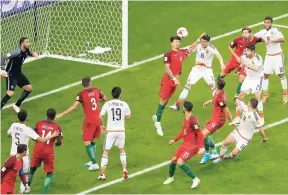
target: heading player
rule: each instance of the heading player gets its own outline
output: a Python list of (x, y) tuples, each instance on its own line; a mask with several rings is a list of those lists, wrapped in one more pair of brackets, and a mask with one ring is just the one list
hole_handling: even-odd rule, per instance
[(191, 50), (191, 51), (196, 53), (195, 65), (190, 73), (188, 77), (187, 82), (179, 97), (177, 102), (173, 105), (169, 107), (173, 110), (178, 111), (180, 110), (180, 106), (182, 103), (182, 101), (186, 99), (189, 93), (191, 86), (195, 84), (202, 78), (203, 78), (212, 91), (212, 95), (213, 97), (216, 90), (213, 71), (211, 67), (212, 67), (213, 60), (214, 56), (216, 56), (220, 64), (222, 71), (225, 67), (225, 64), (223, 63), (223, 59), (218, 51), (215, 46), (211, 45), (210, 42), (210, 36), (204, 33), (200, 35), (200, 41), (195, 42), (193, 45), (195, 45)]
[[(231, 123), (232, 121), (232, 117), (231, 113), (228, 108), (226, 100), (226, 95), (224, 89), (225, 85), (225, 81), (223, 79), (219, 78), (217, 81), (216, 90), (213, 100), (206, 101), (203, 105), (204, 108), (211, 103), (213, 104), (213, 112), (212, 116), (210, 120), (206, 125), (202, 132), (203, 133), (205, 150), (206, 151), (201, 161), (200, 160), (200, 164), (205, 164), (208, 160), (213, 159), (219, 157), (219, 155), (217, 151), (216, 150), (215, 145), (211, 137), (209, 136), (218, 130), (224, 125), (226, 121), (226, 116)], [(210, 148), (212, 151), (212, 156), (210, 153)]]
[[(22, 110), (17, 114), (18, 116), (19, 122), (13, 123), (7, 132), (8, 136), (12, 137), (11, 149), (10, 154), (12, 156), (17, 154), (17, 148), (19, 144), (24, 144), (27, 146), (27, 150), (26, 154), (23, 158), (23, 173), (27, 181), (28, 181), (28, 177), (27, 177), (29, 170), (30, 166), (29, 153), (29, 149), (28, 147), (30, 138), (31, 138), (36, 141), (43, 142), (45, 142), (57, 136), (59, 132), (56, 132), (46, 137), (41, 136), (41, 137), (32, 129), (26, 125), (26, 124), (28, 120), (28, 114), (26, 110)], [(23, 193), (25, 190), (25, 186), (21, 182), (20, 188), (20, 192)]]
[(57, 147), (61, 145), (62, 143), (62, 139), (63, 135), (61, 127), (56, 123), (55, 124), (54, 120), (56, 116), (56, 111), (54, 108), (50, 108), (49, 110), (48, 108), (46, 115), (48, 120), (44, 120), (40, 121), (36, 124), (35, 131), (38, 135), (43, 137), (47, 137), (56, 132), (58, 132), (58, 136), (43, 143), (38, 141), (36, 143), (34, 146), (34, 150), (31, 162), (31, 166), (30, 170), (29, 175), (28, 185), (31, 186), (32, 180), (34, 176), (35, 171), (40, 167), (42, 162), (44, 162), (44, 170), (47, 175), (45, 181), (44, 187), (42, 193), (43, 194), (47, 194), (50, 184), (51, 184), (54, 170), (55, 157), (54, 148), (54, 142)]
[(1, 169), (1, 188), (0, 190), (1, 194), (14, 194), (14, 187), (16, 180), (16, 176), (19, 174), (20, 177), (22, 182), (25, 186), (26, 192), (30, 192), (30, 188), (25, 177), (23, 169), (23, 163), (22, 158), (27, 155), (26, 154), (27, 150), (27, 145), (23, 144), (18, 144), (16, 150), (17, 151), (15, 155), (10, 156), (6, 162), (4, 164)]
[(82, 84), (84, 89), (79, 92), (73, 105), (62, 113), (57, 115), (56, 118), (57, 119), (66, 115), (77, 109), (80, 104), (82, 104), (84, 113), (84, 120), (82, 128), (82, 139), (84, 143), (90, 162), (83, 165), (90, 168), (87, 169), (91, 171), (99, 169), (99, 165), (97, 164), (95, 154), (96, 156), (96, 146), (95, 139), (99, 139), (101, 132), (101, 126), (99, 117), (100, 113), (99, 102), (107, 100), (106, 98), (100, 90), (100, 89), (91, 87), (91, 77), (84, 77), (82, 80)]
[(272, 27), (273, 19), (269, 16), (264, 19), (264, 28), (266, 28), (259, 31), (259, 32), (255, 34), (256, 37), (260, 37), (261, 38), (265, 41), (266, 45), (266, 55), (264, 65), (264, 71), (263, 92), (264, 92), (263, 103), (265, 103), (268, 101), (269, 97), (268, 89), (269, 85), (269, 76), (275, 72), (275, 74), (279, 75), (283, 91), (283, 95), (282, 102), (283, 104), (287, 104), (288, 100), (287, 87), (287, 79), (285, 75), (284, 56), (283, 52), (281, 48), (281, 43), (285, 42), (284, 41), (284, 37), (279, 28)]
[[(251, 29), (248, 27), (244, 27), (242, 30), (242, 36), (238, 37), (233, 40), (228, 48), (232, 55), (227, 64), (225, 69), (223, 70), (222, 71), (218, 77), (219, 78), (223, 78), (228, 74), (235, 70), (236, 69), (240, 66), (240, 58), (244, 53), (245, 49), (248, 44), (252, 44), (256, 45), (258, 42), (262, 42), (263, 40), (254, 36), (253, 35)], [(238, 73), (239, 71), (239, 82), (237, 86), (236, 92), (236, 96), (238, 96), (240, 92), (241, 87), (246, 75), (244, 69), (237, 70)], [(233, 49), (236, 48), (235, 50)]]
[(181, 38), (177, 36), (173, 36), (170, 38), (171, 46), (171, 50), (168, 52), (164, 54), (165, 73), (162, 78), (161, 83), (159, 95), (160, 96), (160, 100), (156, 113), (152, 118), (158, 134), (163, 137), (163, 131), (161, 126), (161, 122), (162, 114), (165, 108), (165, 107), (169, 100), (175, 92), (178, 85), (179, 86), (180, 85), (179, 78), (179, 77), (182, 72), (182, 66), (183, 62), (187, 57), (192, 50), (191, 49), (193, 48), (193, 44), (187, 49), (180, 49), (180, 42)]
[[(32, 86), (27, 78), (22, 71), (22, 66), (25, 60), (28, 56), (32, 56), (36, 58), (38, 58), (38, 54), (36, 53), (31, 53), (30, 49), (30, 43), (28, 38), (26, 37), (22, 37), (19, 41), (19, 45), (15, 50), (10, 53), (5, 54), (1, 59), (1, 76), (6, 78), (6, 87), (7, 93), (6, 95), (2, 97), (1, 104), (1, 109), (2, 109), (9, 99), (14, 95), (14, 91), (17, 85), (21, 88), (25, 89), (24, 90), (16, 103), (13, 107), (14, 111), (18, 113), (21, 109), (19, 108), (22, 103), (28, 96), (32, 91)], [(7, 65), (5, 69), (5, 62), (7, 59), (9, 60)]]
[(108, 162), (108, 158), (109, 152), (114, 144), (116, 146), (119, 148), (121, 164), (122, 164), (123, 178), (126, 179), (128, 178), (128, 172), (126, 166), (127, 166), (126, 157), (126, 153), (124, 148), (125, 144), (125, 120), (129, 120), (131, 117), (131, 112), (129, 106), (126, 102), (121, 100), (122, 91), (120, 87), (114, 87), (111, 92), (113, 99), (105, 103), (102, 108), (100, 113), (101, 121), (103, 121), (102, 116), (103, 118), (106, 114), (108, 115), (106, 131), (107, 132), (105, 137), (103, 149), (104, 149), (101, 161), (101, 165), (100, 176), (97, 178), (100, 180), (105, 180), (105, 170), (107, 166)]
[[(253, 98), (249, 100), (248, 105), (246, 105), (242, 102), (238, 100), (235, 101), (238, 110), (242, 112), (242, 116), (241, 121), (239, 127), (235, 128), (235, 130), (230, 133), (224, 141), (221, 147), (220, 152), (220, 157), (214, 160), (213, 163), (217, 163), (221, 161), (225, 158), (230, 158), (234, 157), (240, 153), (248, 144), (252, 139), (255, 130), (259, 128), (260, 133), (262, 137), (262, 142), (266, 142), (268, 139), (265, 134), (264, 130), (262, 127), (260, 118), (258, 114), (255, 109), (256, 109), (258, 104), (258, 100), (254, 98)], [(227, 152), (229, 144), (230, 145), (234, 143), (236, 143), (235, 147), (230, 154), (226, 155), (224, 154)], [(231, 125), (235, 125), (233, 122), (229, 124)]]
[[(246, 45), (246, 50), (245, 55), (241, 56), (241, 67), (244, 67), (247, 75), (242, 85), (240, 94), (238, 97), (239, 100), (242, 101), (244, 100), (245, 96), (250, 94), (250, 92), (254, 94), (254, 96), (258, 101), (258, 109), (260, 116), (261, 124), (264, 125), (264, 119), (263, 104), (261, 99), (261, 95), (263, 79), (262, 57), (255, 52), (255, 45), (251, 44), (250, 43), (247, 47)], [(234, 120), (235, 125), (240, 123), (240, 121), (241, 111), (236, 111), (236, 117)]]
[(196, 188), (200, 184), (200, 180), (192, 171), (189, 166), (186, 162), (187, 161), (198, 153), (200, 155), (202, 155), (204, 151), (203, 144), (203, 136), (201, 132), (199, 123), (196, 117), (192, 113), (193, 105), (190, 101), (185, 101), (183, 105), (183, 112), (185, 116), (185, 119), (183, 123), (181, 132), (173, 139), (169, 141), (170, 146), (171, 145), (179, 140), (183, 138), (183, 143), (179, 146), (171, 160), (171, 163), (169, 169), (169, 176), (167, 180), (162, 184), (171, 184), (174, 180), (174, 175), (176, 168), (176, 164), (184, 171), (186, 175), (192, 178), (193, 182), (191, 188)]

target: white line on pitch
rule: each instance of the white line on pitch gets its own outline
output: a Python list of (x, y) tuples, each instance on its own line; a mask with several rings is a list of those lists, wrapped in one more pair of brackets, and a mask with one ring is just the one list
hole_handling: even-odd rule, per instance
[[(82, 195), (87, 194), (91, 192), (94, 192), (100, 189), (106, 188), (107, 187), (121, 182), (125, 180), (122, 178), (118, 178), (120, 179), (113, 180), (107, 183), (96, 186), (92, 188), (79, 193), (76, 195)], [(130, 175), (129, 174), (129, 179), (130, 179), (137, 176), (157, 169), (167, 165), (171, 162), (169, 161), (165, 161), (165, 162), (158, 164), (148, 168), (142, 170), (134, 173)], [(288, 117), (284, 119), (268, 125), (264, 127), (264, 129), (268, 129), (284, 123), (288, 122)], [(217, 147), (220, 146), (224, 142), (220, 142), (214, 145)], [(255, 131), (258, 132), (260, 131)]]
[[(94, 80), (107, 76), (111, 75), (118, 72), (137, 66), (153, 61), (162, 57), (163, 57), (163, 54), (162, 54), (151, 58), (137, 62), (134, 63), (125, 68), (120, 68), (115, 70), (109, 71), (105, 73), (95, 76), (94, 76), (90, 79)], [(26, 99), (23, 103), (27, 102), (40, 98), (59, 92), (81, 84), (81, 82), (79, 81), (74, 83), (73, 83), (44, 93), (36, 95)], [(215, 40), (231, 35), (236, 33), (241, 32), (242, 29), (238, 29), (233, 31), (211, 38), (213, 39), (210, 40)], [(287, 17), (288, 17), (288, 13), (284, 14), (274, 18), (274, 21), (277, 20)], [(262, 22), (261, 22), (248, 26), (252, 28), (260, 25), (264, 23)], [(3, 109), (9, 108), (13, 106), (13, 104), (11, 104), (4, 106)]]
[(272, 25), (276, 27), (287, 28), (288, 30), (288, 26), (276, 24), (274, 24)]

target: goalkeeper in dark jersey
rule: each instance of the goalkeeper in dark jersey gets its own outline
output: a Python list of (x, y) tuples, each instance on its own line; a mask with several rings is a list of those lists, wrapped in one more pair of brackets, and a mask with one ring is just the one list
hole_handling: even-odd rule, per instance
[[(18, 86), (24, 90), (18, 100), (13, 107), (14, 111), (18, 113), (21, 109), (19, 108), (22, 103), (28, 96), (32, 91), (32, 86), (29, 81), (27, 77), (23, 74), (22, 69), (22, 65), (28, 56), (32, 56), (36, 58), (38, 57), (38, 53), (31, 53), (29, 49), (30, 45), (29, 39), (25, 37), (21, 37), (19, 41), (19, 46), (13, 51), (1, 57), (1, 76), (6, 78), (6, 87), (7, 91), (6, 96), (2, 97), (1, 104), (1, 109), (2, 109), (9, 99), (13, 96), (16, 86)], [(8, 60), (7, 66), (5, 66), (5, 61)]]

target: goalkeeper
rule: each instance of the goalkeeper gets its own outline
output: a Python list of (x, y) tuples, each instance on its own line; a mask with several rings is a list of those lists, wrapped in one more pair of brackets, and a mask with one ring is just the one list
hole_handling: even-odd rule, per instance
[[(22, 103), (28, 96), (32, 91), (32, 86), (29, 81), (28, 79), (23, 73), (21, 69), (23, 63), (27, 57), (28, 56), (32, 56), (36, 58), (38, 57), (38, 53), (31, 53), (29, 49), (30, 45), (29, 39), (25, 37), (21, 37), (19, 41), (19, 45), (15, 50), (10, 53), (8, 53), (1, 57), (1, 76), (5, 78), (6, 78), (6, 85), (7, 93), (2, 97), (1, 104), (1, 110), (12, 96), (13, 96), (16, 85), (23, 89), (24, 90), (16, 103), (13, 107), (14, 111), (18, 113), (21, 109), (19, 108)], [(7, 59), (9, 60), (6, 67), (5, 69), (5, 62)]]

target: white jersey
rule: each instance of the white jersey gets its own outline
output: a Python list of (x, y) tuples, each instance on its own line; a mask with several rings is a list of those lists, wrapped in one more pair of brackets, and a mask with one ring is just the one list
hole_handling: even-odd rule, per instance
[(131, 115), (131, 112), (129, 107), (127, 103), (123, 101), (119, 100), (110, 100), (104, 104), (101, 110), (100, 115), (103, 116), (107, 113), (108, 113), (107, 125), (106, 129), (107, 131), (112, 130), (125, 130), (125, 116)]
[(220, 55), (218, 51), (213, 45), (209, 44), (206, 48), (202, 48), (201, 44), (199, 43), (194, 50), (195, 53), (196, 51), (196, 57), (195, 61), (196, 65), (202, 63), (200, 64), (204, 63), (206, 67), (207, 67), (211, 68), (214, 56)]
[[(264, 29), (261, 30), (255, 34), (255, 36), (261, 38), (266, 41), (279, 39), (280, 38), (284, 38), (283, 34), (281, 32), (278, 28), (272, 27), (272, 28), (268, 30)], [(282, 51), (281, 47), (281, 43), (268, 43), (270, 44), (266, 44), (266, 53), (269, 54), (273, 54), (278, 53)]]
[(254, 70), (249, 69), (245, 66), (246, 75), (247, 75), (245, 79), (256, 80), (261, 78), (262, 76), (263, 78), (263, 66), (262, 68), (263, 61), (261, 56), (257, 54), (254, 54), (256, 55), (252, 58), (247, 58), (246, 55), (242, 55), (241, 57), (241, 61), (243, 65), (257, 65), (258, 69), (256, 71)]
[(248, 112), (248, 107), (244, 103), (240, 101), (240, 104), (238, 108), (237, 109), (241, 111), (242, 111), (242, 117), (240, 123), (240, 124), (238, 127), (239, 132), (241, 136), (249, 140), (252, 139), (253, 135), (255, 130), (261, 126), (260, 123), (260, 118), (257, 112), (254, 109), (252, 112)]
[(27, 145), (27, 154), (29, 154), (29, 150), (28, 145), (29, 147), (29, 141), (31, 137), (33, 140), (37, 140), (39, 136), (34, 130), (24, 124), (18, 123), (13, 123), (7, 132), (12, 138), (11, 150), (10, 154), (12, 155), (16, 155), (17, 153), (17, 147), (19, 144), (23, 144)]

